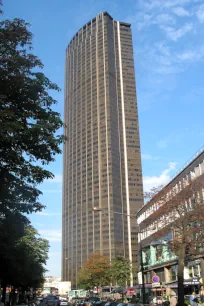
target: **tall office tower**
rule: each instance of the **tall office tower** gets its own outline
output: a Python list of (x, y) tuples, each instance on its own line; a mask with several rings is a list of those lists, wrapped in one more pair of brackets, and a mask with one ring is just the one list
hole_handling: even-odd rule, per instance
[[(109, 256), (110, 260), (118, 256), (124, 256), (131, 260), (134, 266), (137, 259), (136, 233), (135, 228), (136, 221), (129, 216), (135, 215), (137, 210), (143, 206), (143, 195), (140, 144), (139, 134), (132, 38), (131, 25), (123, 22), (117, 22), (105, 11), (97, 16), (81, 28), (72, 39), (67, 48), (66, 53), (65, 108), (65, 134), (67, 138), (64, 148), (63, 206), (62, 261), (62, 279), (71, 281), (73, 286), (77, 284), (78, 271), (91, 253), (99, 253)], [(93, 211), (94, 206), (99, 210)], [(132, 275), (136, 280), (136, 273)]]

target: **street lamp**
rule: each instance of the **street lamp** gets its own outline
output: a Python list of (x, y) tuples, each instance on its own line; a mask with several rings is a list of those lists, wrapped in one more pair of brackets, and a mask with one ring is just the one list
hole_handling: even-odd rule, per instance
[[(142, 242), (141, 235), (142, 233), (140, 229), (140, 224), (138, 224), (138, 229), (137, 233), (139, 234), (139, 239), (137, 239), (141, 241), (138, 241), (139, 246), (140, 260), (141, 271), (142, 277), (142, 298), (143, 304), (146, 304), (145, 290), (144, 273), (144, 266), (142, 252)], [(156, 230), (156, 226), (155, 226), (150, 229), (152, 230)]]
[[(136, 219), (136, 215), (132, 215), (119, 212), (116, 212), (108, 210), (108, 213), (116, 214), (126, 216), (130, 218), (131, 219), (137, 220)], [(101, 212), (105, 210), (99, 207), (95, 207), (91, 210), (94, 212)]]
[(139, 231), (138, 229), (137, 234), (139, 234), (139, 238), (140, 238), (138, 242), (139, 246), (140, 262), (141, 269), (142, 279), (142, 300), (143, 304), (146, 304), (145, 290), (144, 275), (144, 266), (143, 262), (142, 249), (142, 242), (140, 234), (143, 233), (140, 230), (140, 226), (138, 223), (138, 227)]

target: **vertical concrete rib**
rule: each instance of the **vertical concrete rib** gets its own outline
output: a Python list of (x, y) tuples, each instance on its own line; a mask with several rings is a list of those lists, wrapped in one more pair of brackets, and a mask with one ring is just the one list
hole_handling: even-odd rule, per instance
[[(81, 153), (80, 151), (81, 155), (81, 229), (80, 227), (81, 233), (81, 244), (80, 248), (81, 256), (81, 265), (82, 267), (83, 259), (83, 247), (82, 249), (83, 241), (83, 236), (82, 238), (83, 232), (83, 225), (84, 227), (83, 218), (83, 213), (84, 209), (83, 205), (83, 156), (82, 152), (83, 148), (83, 136), (82, 138), (83, 132), (83, 113), (82, 108), (83, 110), (83, 105), (82, 103), (83, 99), (82, 90), (80, 91), (81, 97), (81, 116)], [(81, 63), (82, 61), (82, 45), (81, 47)]]
[[(71, 179), (72, 181), (71, 186), (72, 186), (71, 190), (72, 198), (72, 213), (74, 217), (73, 211), (74, 213), (73, 196), (73, 182), (74, 184), (73, 172), (74, 168), (73, 167), (73, 158), (74, 154), (73, 150), (74, 146), (74, 139), (73, 135), (72, 135), (71, 139), (72, 139), (72, 160), (71, 158), (72, 164), (72, 179)], [(72, 52), (72, 85), (72, 89), (74, 92), (74, 75), (75, 77), (74, 71), (75, 69), (74, 64), (74, 53)], [(71, 223), (72, 225), (72, 245), (71, 243), (72, 256), (71, 254), (72, 261), (73, 263), (74, 253), (73, 255), (74, 238), (73, 231), (74, 233), (73, 218)], [(73, 123), (74, 109), (74, 105), (73, 100), (71, 104), (72, 106), (72, 116), (71, 121), (72, 129), (72, 133), (73, 134), (74, 128)], [(73, 279), (73, 274), (74, 270), (72, 267), (71, 274), (71, 279)]]
[[(76, 116), (75, 126), (76, 134), (75, 142), (76, 158), (76, 168), (75, 172), (76, 176), (76, 185), (74, 186), (78, 186), (78, 123), (77, 117), (78, 115), (78, 93), (76, 90), (76, 98), (75, 102)], [(78, 188), (76, 188), (75, 195), (75, 207), (76, 225), (76, 229), (78, 229)], [(78, 248), (78, 235), (76, 234), (76, 273), (76, 282), (77, 280), (77, 276), (78, 256), (77, 252)], [(80, 47), (78, 42), (78, 44), (76, 52), (76, 66), (78, 69), (78, 64), (79, 50)], [(76, 70), (76, 86), (77, 88), (78, 74), (78, 70), (77, 68)]]
[[(92, 75), (92, 63), (93, 59), (92, 46), (92, 34), (93, 36), (92, 29), (92, 20), (91, 22), (91, 27), (90, 44), (90, 64), (91, 76), (90, 74), (91, 82), (91, 89), (90, 87), (91, 93), (91, 129), (91, 141), (92, 147), (91, 151), (92, 155), (92, 209), (94, 206), (94, 166), (93, 153), (94, 149), (93, 142), (93, 99), (92, 94), (93, 96)], [(95, 242), (94, 227), (94, 223), (95, 225), (94, 218), (94, 212), (92, 211), (93, 224), (92, 225), (92, 236), (93, 242), (92, 240), (93, 246), (93, 254), (95, 250), (95, 245), (94, 240)]]
[[(123, 187), (122, 169), (121, 161), (122, 161), (121, 151), (121, 147), (120, 130), (120, 114), (118, 96), (118, 91), (119, 91), (117, 79), (118, 77), (117, 63), (116, 46), (116, 37), (117, 31), (115, 31), (115, 22), (113, 19), (112, 24), (113, 22), (113, 28), (114, 46), (115, 65), (116, 81), (116, 96), (117, 106), (118, 124), (118, 137), (119, 145), (120, 163), (120, 173), (121, 191), (121, 197), (122, 209), (122, 213), (124, 213), (124, 207), (123, 194), (123, 190), (122, 185)], [(123, 239), (123, 244), (124, 254), (123, 254), (125, 257), (125, 243), (124, 224), (124, 215), (122, 215), (122, 221)]]
[(128, 236), (129, 255), (129, 259), (132, 263), (132, 253), (131, 236), (130, 209), (129, 196), (129, 192), (128, 173), (128, 168), (127, 153), (126, 134), (125, 112), (124, 100), (123, 81), (122, 58), (121, 49), (120, 30), (120, 22), (117, 22), (118, 38), (118, 42), (119, 62), (120, 75), (121, 95), (122, 115), (123, 134), (124, 154), (125, 175), (126, 189), (126, 196), (127, 210)]
[[(107, 115), (108, 117), (107, 110), (107, 98), (106, 79), (106, 67), (105, 48), (105, 43), (104, 24), (104, 15), (102, 15), (102, 21), (103, 39), (103, 55), (104, 73), (104, 84), (105, 108), (105, 116), (106, 134), (106, 154), (107, 172), (107, 177), (108, 195), (108, 211), (110, 211), (110, 187), (109, 168), (109, 154), (108, 149), (109, 145), (108, 138), (108, 126)], [(111, 216), (109, 212), (108, 214), (108, 218), (109, 234), (109, 250), (110, 262), (111, 262), (112, 257), (112, 253), (111, 234), (111, 224), (110, 220)], [(110, 104), (110, 101), (109, 102)]]
[[(88, 141), (87, 137), (88, 131), (88, 119), (87, 102), (87, 86), (85, 86), (85, 91), (84, 95), (85, 105), (86, 130), (86, 234), (87, 232), (86, 239), (86, 257), (88, 257), (88, 253), (89, 235), (88, 237), (89, 233), (88, 224), (89, 214), (88, 209), (89, 211), (88, 193), (88, 157), (87, 159), (88, 153)], [(84, 81), (85, 79), (85, 85), (86, 83), (87, 68), (86, 57), (86, 44), (85, 47), (85, 64), (84, 68), (85, 76)], [(83, 56), (82, 59), (83, 61)], [(83, 82), (83, 79), (82, 80)]]

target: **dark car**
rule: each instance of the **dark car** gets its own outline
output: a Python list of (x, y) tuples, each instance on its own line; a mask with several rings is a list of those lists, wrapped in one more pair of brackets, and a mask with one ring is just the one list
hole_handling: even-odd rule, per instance
[(97, 302), (97, 304), (101, 301), (99, 297), (90, 297), (88, 298), (87, 298), (84, 304), (87, 305), (96, 305)]

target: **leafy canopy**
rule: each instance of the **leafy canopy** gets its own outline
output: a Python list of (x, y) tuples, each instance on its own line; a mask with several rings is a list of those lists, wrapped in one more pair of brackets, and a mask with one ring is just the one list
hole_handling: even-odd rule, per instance
[(78, 287), (81, 286), (82, 288), (89, 289), (93, 288), (95, 286), (99, 286), (106, 285), (110, 283), (110, 278), (109, 271), (110, 265), (109, 258), (106, 256), (98, 254), (91, 254), (81, 269), (79, 273), (79, 276)]
[(29, 25), (23, 19), (17, 19), (0, 21), (0, 138), (0, 264), (1, 283), (5, 285), (10, 284), (14, 286), (36, 286), (42, 281), (44, 270), (44, 265), (47, 259), (48, 245), (47, 241), (39, 237), (35, 229), (31, 226), (26, 214), (41, 210), (45, 206), (38, 200), (41, 192), (36, 186), (48, 178), (53, 178), (53, 174), (45, 169), (47, 165), (55, 160), (55, 155), (61, 153), (61, 147), (64, 137), (58, 131), (63, 125), (60, 114), (52, 109), (57, 102), (51, 95), (51, 91), (59, 91), (59, 87), (48, 79), (42, 72), (43, 64), (32, 52), (32, 34), (29, 30)]
[(13, 20), (5, 20), (0, 22), (0, 127), (0, 207), (0, 211), (7, 209), (18, 209), (19, 211), (28, 213), (42, 209), (43, 205), (39, 201), (39, 195), (42, 193), (36, 188), (36, 184), (42, 183), (45, 179), (53, 177), (53, 174), (44, 168), (45, 165), (55, 160), (55, 155), (61, 152), (60, 144), (63, 142), (64, 136), (56, 133), (63, 125), (59, 113), (55, 112), (51, 107), (57, 103), (50, 95), (51, 90), (59, 91), (58, 86), (50, 81), (41, 71), (43, 65), (39, 59), (31, 53), (32, 47), (32, 33), (28, 29), (30, 25), (23, 20), (17, 18)]
[[(29, 287), (38, 287), (42, 284), (43, 280), (43, 276), (46, 271), (45, 268), (46, 260), (48, 259), (48, 255), (49, 245), (47, 240), (41, 238), (36, 230), (32, 226), (28, 225), (25, 229), (24, 235), (19, 238), (15, 240), (13, 244), (8, 246), (8, 250), (11, 253), (7, 253), (7, 257), (3, 261), (0, 268), (0, 273), (4, 284), (10, 284), (16, 287), (28, 288)], [(9, 234), (8, 237), (12, 237)]]
[(110, 269), (110, 276), (114, 283), (121, 286), (125, 286), (128, 281), (130, 281), (131, 271), (131, 262), (127, 259), (123, 257), (118, 257), (112, 261)]

